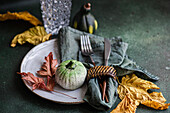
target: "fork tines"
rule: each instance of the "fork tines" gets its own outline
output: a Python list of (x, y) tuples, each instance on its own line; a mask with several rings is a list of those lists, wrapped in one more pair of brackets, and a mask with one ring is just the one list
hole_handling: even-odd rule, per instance
[(88, 35), (82, 35), (81, 38), (81, 42), (80, 40), (81, 44), (81, 51), (85, 53), (93, 53), (93, 51), (91, 45), (90, 40)]

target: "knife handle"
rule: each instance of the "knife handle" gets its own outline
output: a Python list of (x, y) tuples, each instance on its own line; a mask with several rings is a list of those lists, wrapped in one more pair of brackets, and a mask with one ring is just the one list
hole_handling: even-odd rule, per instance
[(89, 55), (92, 62), (94, 66), (96, 66), (94, 61), (91, 55)]

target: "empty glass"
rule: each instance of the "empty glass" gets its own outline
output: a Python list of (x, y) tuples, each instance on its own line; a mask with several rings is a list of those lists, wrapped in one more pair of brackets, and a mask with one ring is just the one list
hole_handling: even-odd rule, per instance
[(72, 3), (71, 0), (40, 0), (42, 13), (42, 17), (44, 24), (45, 29), (47, 33), (50, 33), (54, 35), (58, 34), (58, 32), (60, 29), (61, 28), (69, 25), (70, 19), (71, 7)]

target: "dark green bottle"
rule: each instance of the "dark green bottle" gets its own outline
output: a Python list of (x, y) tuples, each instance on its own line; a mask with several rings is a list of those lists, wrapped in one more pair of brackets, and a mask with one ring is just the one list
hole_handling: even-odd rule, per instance
[(73, 27), (76, 29), (87, 32), (92, 34), (95, 33), (96, 29), (97, 31), (98, 25), (98, 24), (96, 20), (92, 14), (90, 13), (91, 9), (91, 5), (92, 4), (88, 3), (84, 5), (83, 5), (80, 10), (75, 16), (73, 20)]

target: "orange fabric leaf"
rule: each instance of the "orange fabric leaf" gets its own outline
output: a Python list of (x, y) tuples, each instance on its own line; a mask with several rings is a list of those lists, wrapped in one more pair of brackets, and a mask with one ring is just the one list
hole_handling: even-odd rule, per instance
[(21, 12), (16, 12), (12, 13), (8, 11), (6, 14), (0, 14), (0, 21), (11, 20), (16, 20), (21, 19), (27, 21), (28, 21), (32, 24), (36, 26), (38, 25), (42, 25), (42, 22), (40, 21), (35, 17), (28, 12), (27, 11)]

